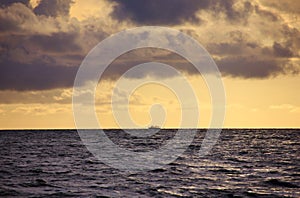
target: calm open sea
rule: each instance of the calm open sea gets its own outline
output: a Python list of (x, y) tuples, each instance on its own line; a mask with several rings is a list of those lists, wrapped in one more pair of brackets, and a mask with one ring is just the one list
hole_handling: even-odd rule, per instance
[[(58, 197), (62, 196), (79, 197), (94, 197), (98, 196), (117, 197), (244, 197), (300, 197), (300, 130), (282, 129), (228, 129), (222, 131), (220, 138), (208, 156), (202, 158), (197, 155), (206, 130), (200, 130), (189, 148), (182, 156), (172, 163), (160, 169), (135, 174), (123, 173), (104, 164), (96, 159), (84, 146), (75, 130), (35, 130), (13, 131), (0, 131), (0, 196), (35, 197)], [(157, 148), (174, 135), (175, 130), (163, 130), (149, 138), (131, 138), (125, 133), (120, 130), (106, 130), (107, 135), (117, 144), (125, 148), (132, 150), (146, 151)]]

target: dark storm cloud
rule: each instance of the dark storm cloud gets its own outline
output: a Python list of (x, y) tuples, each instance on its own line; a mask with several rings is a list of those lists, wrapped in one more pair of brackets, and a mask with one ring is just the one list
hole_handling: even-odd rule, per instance
[(246, 2), (243, 4), (243, 8), (239, 10), (234, 9), (232, 5), (236, 2), (233, 0), (219, 0), (221, 1), (216, 1), (216, 3), (212, 3), (211, 6), (212, 11), (216, 14), (224, 13), (226, 17), (230, 20), (240, 20), (248, 17), (250, 12), (254, 11), (252, 9), (252, 4), (248, 2)]
[(60, 31), (49, 34), (39, 34), (34, 32), (20, 33), (21, 31), (17, 29), (9, 30), (15, 34), (6, 34), (0, 35), (0, 90), (43, 90), (67, 87), (72, 87), (77, 70), (85, 54), (82, 50), (81, 44), (77, 42), (79, 37), (78, 32), (74, 31), (64, 32)]
[(42, 15), (55, 17), (60, 16), (65, 16), (69, 15), (69, 11), (73, 0), (41, 0), (41, 1), (38, 6), (34, 9), (34, 12), (38, 15)]
[(61, 88), (72, 87), (78, 67), (72, 67), (60, 66), (43, 62), (42, 61), (30, 63), (24, 63), (16, 62), (8, 60), (1, 60), (0, 65), (1, 69), (0, 78), (0, 90), (41, 90), (48, 89)]
[(26, 5), (29, 5), (29, 0), (1, 0), (0, 2), (0, 6), (4, 7), (2, 6), (8, 6), (14, 3), (22, 3)]
[[(222, 49), (222, 55), (227, 55), (221, 58), (215, 57), (214, 59), (221, 73), (225, 76), (248, 78), (264, 78), (273, 77), (282, 74), (298, 74), (299, 70), (287, 60), (278, 60), (271, 55), (274, 53), (270, 47), (268, 53), (262, 51), (266, 50), (254, 43), (247, 43), (242, 46), (237, 45), (232, 45), (229, 43), (222, 43), (214, 47), (219, 48), (212, 54), (218, 54), (218, 50)], [(158, 50), (154, 53), (149, 53), (151, 50), (143, 49), (138, 49), (140, 50), (130, 52), (121, 56), (108, 67), (103, 75), (107, 78), (117, 79), (124, 73), (136, 65), (138, 65), (147, 62), (157, 62), (169, 65), (175, 68), (175, 69), (188, 75), (200, 75), (199, 71), (188, 61), (182, 57), (171, 52), (165, 53), (161, 52), (165, 50)], [(174, 74), (168, 73), (168, 71), (163, 68), (161, 70), (153, 71), (150, 64), (147, 68), (144, 68), (138, 72), (132, 73), (125, 76), (135, 79), (143, 78), (150, 75), (159, 78), (164, 78), (173, 77)], [(247, 45), (251, 45), (248, 48), (254, 52), (248, 51), (245, 49)], [(255, 51), (259, 55), (253, 55)], [(246, 54), (250, 52), (250, 56)], [(263, 53), (267, 53), (264, 56)], [(133, 58), (131, 57), (139, 57), (137, 58)]]
[(274, 41), (273, 48), (274, 52), (276, 56), (281, 57), (293, 57), (293, 53), (289, 46), (284, 46), (279, 43), (275, 42)]
[(283, 57), (287, 58), (296, 57), (298, 56), (293, 53), (292, 45), (279, 43), (278, 42), (274, 42), (272, 47), (266, 47), (262, 46), (258, 43), (254, 42), (240, 41), (242, 42), (227, 42), (213, 43), (209, 43), (207, 46), (208, 51), (215, 55), (227, 56), (244, 55), (244, 56), (249, 55), (247, 56), (256, 55), (260, 55), (261, 58), (264, 57), (268, 56), (270, 59), (271, 55), (274, 59)]
[[(191, 63), (181, 56), (172, 52), (166, 50), (149, 48), (141, 48), (143, 49), (134, 50), (126, 53), (117, 58), (115, 61), (113, 61), (105, 71), (103, 77), (113, 79), (115, 80), (122, 76), (125, 72), (137, 65), (150, 62), (156, 62), (161, 63), (172, 66), (177, 70), (185, 73), (190, 75), (195, 74), (200, 74), (197, 70)], [(158, 70), (153, 70), (153, 66), (152, 68), (150, 63), (149, 65), (145, 66), (137, 72), (129, 73), (126, 76), (127, 78), (138, 79), (150, 76), (158, 78), (167, 78), (174, 77), (175, 73), (170, 73), (170, 71), (163, 67)]]
[(232, 57), (224, 58), (219, 60), (215, 60), (220, 70), (223, 74), (235, 77), (250, 78), (264, 78), (272, 76), (275, 76), (281, 73), (285, 73), (285, 70), (283, 66), (278, 62), (274, 60), (270, 59), (268, 60), (260, 59), (260, 57), (242, 57), (236, 56), (238, 57)]
[(251, 13), (255, 12), (261, 15), (269, 16), (274, 18), (276, 17), (254, 5), (248, 1), (243, 2), (239, 9), (234, 9), (234, 4), (238, 1), (232, 0), (203, 0), (199, 1), (195, 0), (145, 0), (132, 0), (128, 1), (120, 0), (112, 0), (117, 3), (112, 14), (113, 17), (119, 20), (124, 20), (129, 19), (139, 24), (144, 25), (174, 25), (182, 23), (187, 21), (199, 23), (201, 20), (197, 15), (197, 11), (201, 10), (205, 10), (210, 12), (216, 15), (224, 14), (228, 21), (235, 22), (247, 22), (247, 19)]
[[(112, 16), (120, 21), (129, 19), (139, 25), (176, 25), (188, 21), (203, 27), (201, 31), (207, 27), (202, 23), (205, 18), (199, 20), (198, 13), (201, 18), (201, 11), (211, 14), (213, 19), (220, 21), (220, 25), (228, 25), (229, 29), (234, 25), (235, 31), (226, 30), (216, 27), (214, 36), (224, 38), (220, 42), (219, 38), (210, 40), (206, 39), (207, 35), (203, 35), (203, 44), (214, 57), (222, 73), (230, 76), (246, 78), (265, 78), (279, 74), (298, 73), (297, 65), (289, 59), (299, 57), (300, 39), (300, 34), (297, 28), (292, 28), (284, 22), (280, 16), (250, 1), (218, 0), (205, 0), (201, 1), (191, 0), (133, 0), (129, 1), (113, 0), (116, 4), (112, 12)], [(106, 31), (99, 24), (99, 18), (93, 18), (80, 22), (76, 20), (71, 20), (68, 16), (72, 0), (42, 0), (34, 10), (28, 5), (28, 1), (1, 1), (0, 13), (0, 90), (43, 90), (67, 87), (72, 87), (76, 72), (81, 62), (87, 53), (93, 46), (113, 32), (118, 31), (114, 25)], [(170, 53), (154, 53), (142, 50), (138, 53), (127, 54), (123, 57), (119, 57), (105, 72), (104, 78), (115, 80), (135, 65), (150, 61), (160, 62), (173, 66), (177, 69), (190, 75), (199, 75), (198, 71), (189, 63), (180, 56)], [(251, 33), (246, 33), (244, 25), (249, 23), (251, 16), (255, 16), (255, 20), (262, 19), (257, 24), (258, 29), (252, 25), (253, 31), (257, 31), (257, 35), (265, 35), (272, 45), (264, 46), (261, 38), (250, 39)], [(165, 71), (154, 71), (150, 66), (141, 72), (127, 77), (134, 78), (142, 78), (148, 75), (164, 78), (172, 76)], [(260, 28), (262, 23), (267, 25), (272, 23), (273, 27)], [(200, 33), (194, 31), (194, 35), (199, 35)], [(214, 23), (214, 21), (208, 21), (205, 23)]]
[(21, 3), (15, 3), (17, 4), (13, 4), (8, 7), (0, 7), (0, 34), (6, 33), (10, 33), (14, 32), (15, 33), (18, 31), (24, 34), (24, 32), (22, 32), (22, 27), (28, 21), (32, 22), (32, 24), (38, 22), (34, 20), (35, 16), (31, 9), (25, 5)]
[(132, 0), (128, 1), (120, 0), (112, 0), (117, 3), (113, 12), (112, 16), (120, 20), (123, 20), (128, 18), (140, 24), (149, 25), (149, 24), (154, 25), (163, 24), (168, 25), (172, 25), (180, 23), (184, 21), (197, 21), (199, 20), (195, 14), (199, 9), (203, 9), (207, 8), (210, 4), (210, 0), (202, 0), (200, 1), (190, 0)]
[(14, 21), (12, 19), (8, 18), (2, 18), (0, 15), (0, 32), (2, 33), (9, 32), (13, 30), (17, 30), (21, 28), (17, 25), (19, 24), (14, 23)]
[[(82, 48), (89, 47), (81, 38), (85, 35), (81, 35), (80, 26), (76, 20), (69, 21), (65, 18), (46, 17), (35, 14), (31, 8), (23, 4), (20, 3), (16, 4), (12, 4), (7, 7), (0, 8), (0, 90), (43, 90), (67, 87), (72, 87), (77, 69), (87, 52)], [(66, 6), (65, 1), (51, 1), (54, 5), (42, 9), (46, 1), (42, 1), (39, 8), (40, 14), (49, 15), (57, 16), (58, 14), (64, 17), (68, 12), (70, 0)], [(90, 44), (93, 46), (98, 42)], [(62, 8), (58, 10), (57, 6)]]
[(62, 32), (57, 32), (59, 33), (54, 33), (50, 35), (35, 35), (31, 36), (28, 42), (32, 45), (39, 46), (39, 48), (45, 52), (52, 52), (59, 53), (72, 52), (72, 53), (81, 51), (82, 50), (80, 46), (77, 42), (76, 40), (79, 36), (77, 32), (66, 32), (68, 33)]
[[(274, 22), (279, 20), (279, 18), (276, 14), (262, 8), (258, 5), (254, 5), (253, 2), (249, 1), (245, 1), (243, 2), (235, 0), (219, 0), (221, 1), (216, 1), (216, 3), (211, 4), (210, 8), (212, 12), (217, 15), (221, 13), (224, 13), (228, 22), (231, 22), (239, 24), (243, 24), (248, 23), (248, 19), (252, 14), (256, 14), (260, 16), (262, 20), (267, 21)], [(238, 3), (240, 4), (238, 8), (235, 8), (234, 5), (236, 4)]]
[[(249, 34), (238, 31), (233, 31), (228, 33), (228, 39), (226, 39), (222, 42), (218, 42), (208, 43), (206, 46), (207, 50), (213, 55), (220, 70), (223, 74), (235, 77), (250, 78), (266, 78), (272, 76), (276, 76), (280, 74), (296, 74), (300, 72), (300, 69), (297, 64), (288, 59), (290, 58), (299, 56), (295, 52), (299, 51), (299, 47), (297, 45), (296, 38), (300, 36), (299, 32), (293, 29), (285, 27), (284, 29), (286, 38), (280, 40), (283, 42), (274, 42), (272, 46), (265, 46), (264, 44), (251, 40)], [(272, 17), (268, 20), (273, 20)]]

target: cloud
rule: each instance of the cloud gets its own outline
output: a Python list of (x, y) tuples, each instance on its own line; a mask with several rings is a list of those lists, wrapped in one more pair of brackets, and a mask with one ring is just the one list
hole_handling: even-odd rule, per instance
[(274, 52), (276, 56), (281, 57), (293, 57), (294, 54), (293, 53), (291, 49), (290, 50), (290, 46), (284, 46), (279, 43), (275, 42), (274, 41), (273, 48)]
[[(299, 41), (300, 35), (298, 29), (288, 25), (286, 23), (280, 14), (257, 2), (228, 0), (230, 1), (220, 1), (216, 0), (210, 1), (193, 1), (184, 5), (183, 1), (147, 1), (139, 2), (115, 0), (117, 3), (116, 7), (112, 15), (119, 20), (130, 20), (140, 25), (179, 25), (191, 21), (196, 22), (199, 27), (197, 28), (193, 25), (187, 32), (202, 41), (202, 43), (214, 57), (222, 73), (230, 76), (246, 78), (264, 78), (281, 74), (292, 74), (299, 73), (298, 63), (293, 62), (290, 58), (299, 58)], [(181, 70), (194, 75), (196, 71), (186, 64), (181, 62)], [(200, 23), (192, 20), (194, 17), (200, 19), (201, 16), (201, 21), (205, 21), (205, 23)], [(212, 34), (211, 40), (205, 39), (207, 33)], [(218, 22), (210, 29), (208, 23)], [(184, 12), (189, 6), (194, 7), (188, 12)], [(267, 37), (269, 43), (266, 43), (264, 37)], [(171, 5), (178, 9), (170, 9)], [(220, 32), (216, 29), (223, 29)], [(256, 37), (252, 36), (252, 31)], [(180, 67), (175, 65), (176, 69)], [(207, 27), (208, 31), (204, 31)], [(141, 73), (141, 77), (145, 76)], [(136, 62), (132, 61), (133, 65)], [(218, 39), (224, 37), (222, 40)], [(198, 32), (199, 30), (204, 32)]]
[[(71, 0), (64, 1), (60, 0), (43, 0), (33, 8), (25, 1), (2, 1), (0, 11), (0, 90), (42, 90), (71, 87), (73, 83), (77, 69), (85, 56), (95, 45), (108, 36), (123, 29), (140, 25), (166, 25), (180, 29), (192, 35), (205, 47), (214, 58), (223, 74), (236, 77), (249, 78), (265, 78), (282, 74), (299, 74), (299, 61), (300, 37), (299, 28), (286, 20), (287, 13), (282, 14), (279, 9), (273, 9), (268, 3), (264, 3), (243, 0), (239, 1), (231, 0), (227, 1), (215, 0), (194, 1), (168, 0), (163, 1), (153, 0), (141, 1), (137, 0), (127, 1), (116, 0), (110, 1), (102, 1), (113, 11), (94, 17), (86, 17), (78, 21), (74, 13), (69, 17), (70, 10), (73, 4)], [(114, 80), (136, 64), (152, 61), (160, 62), (171, 65), (177, 69), (191, 75), (198, 74), (194, 67), (181, 57), (174, 54), (160, 51), (152, 52), (145, 50), (141, 50), (119, 58), (107, 69), (105, 78)], [(133, 78), (143, 78), (149, 74), (161, 78), (173, 77), (168, 72), (156, 71), (149, 67), (142, 72), (129, 76)]]
[(76, 19), (70, 19), (67, 17), (53, 18), (55, 17), (48, 17), (41, 15), (36, 15), (31, 8), (21, 3), (16, 3), (9, 6), (0, 8), (0, 36), (10, 37), (11, 35), (17, 36), (21, 36), (46, 35), (50, 36), (53, 33), (58, 33), (75, 32), (73, 31), (79, 32), (79, 25)]
[(264, 78), (277, 75), (284, 72), (284, 67), (281, 66), (280, 63), (272, 59), (266, 60), (259, 57), (247, 57), (237, 56), (235, 57), (229, 57), (221, 59), (216, 61), (218, 66), (220, 70), (223, 74), (235, 77), (252, 78)]
[(142, 1), (138, 0), (125, 1), (121, 0), (113, 0), (116, 4), (112, 16), (119, 20), (131, 20), (136, 23), (144, 25), (174, 25), (189, 22), (197, 23), (202, 22), (201, 15), (201, 10), (209, 11), (221, 19), (224, 15), (230, 22), (238, 22), (247, 23), (247, 18), (254, 12), (266, 17), (270, 17), (273, 21), (277, 19), (276, 15), (261, 9), (257, 6), (253, 5), (250, 1), (222, 0), (203, 0), (199, 1), (191, 0), (166, 0), (162, 1), (158, 0), (146, 0)]
[(50, 89), (61, 88), (72, 87), (78, 67), (70, 67), (55, 65), (54, 63), (38, 62), (26, 63), (14, 62), (10, 60), (2, 60), (0, 63), (1, 67), (0, 80), (0, 90), (37, 90)]
[(112, 0), (117, 3), (113, 12), (112, 11), (112, 16), (119, 20), (130, 19), (137, 23), (145, 25), (172, 25), (180, 23), (184, 21), (194, 21), (198, 22), (200, 18), (197, 18), (196, 13), (199, 9), (208, 7), (210, 3), (208, 0), (199, 1), (189, 0), (181, 1), (183, 0), (163, 0), (165, 1), (157, 0), (146, 0), (142, 1), (138, 0), (125, 1), (119, 0)]
[[(31, 116), (42, 116), (51, 114), (66, 113), (70, 112), (70, 107), (65, 105), (66, 104), (49, 104), (46, 106), (42, 104), (30, 104), (32, 105), (24, 104), (11, 104), (9, 105), (3, 105), (3, 112), (5, 114), (13, 114)], [(0, 105), (0, 109), (1, 107), (2, 105)]]
[[(70, 19), (64, 16), (55, 18), (51, 16), (36, 15), (31, 8), (21, 3), (16, 3), (0, 8), (0, 70), (0, 90), (39, 90), (72, 87), (78, 67), (86, 54), (90, 49), (107, 35), (104, 30), (100, 28), (102, 24), (97, 24), (93, 20), (85, 22), (81, 24), (75, 19)], [(89, 23), (93, 23), (93, 28), (86, 29), (85, 26), (92, 25)], [(100, 32), (95, 34), (95, 30)]]
[(74, 31), (75, 32), (62, 32), (54, 33), (50, 35), (34, 35), (30, 37), (29, 41), (30, 45), (38, 46), (41, 50), (45, 52), (60, 53), (64, 53), (68, 52), (72, 54), (72, 53), (77, 52), (81, 52), (82, 49), (80, 45), (77, 40), (79, 37), (79, 33)]
[(74, 2), (71, 0), (41, 0), (39, 4), (34, 9), (34, 13), (36, 13), (38, 15), (42, 15), (55, 17), (60, 16), (65, 16), (69, 15), (69, 13), (71, 5)]
[(1, 0), (0, 2), (0, 6), (4, 7), (2, 6), (8, 6), (15, 3), (21, 3), (25, 5), (29, 5), (30, 0)]
[(296, 58), (298, 55), (293, 52), (294, 46), (290, 42), (286, 42), (279, 43), (275, 41), (272, 46), (266, 46), (261, 43), (257, 41), (251, 41), (247, 35), (239, 31), (234, 31), (229, 33), (230, 37), (227, 41), (219, 42), (208, 43), (207, 46), (208, 51), (213, 55), (216, 62), (220, 70), (223, 74), (235, 77), (252, 78), (263, 78), (276, 76), (280, 74), (295, 74), (300, 72), (299, 68), (288, 59), (294, 57)]
[(70, 104), (72, 101), (72, 89), (55, 89), (53, 90), (32, 91), (14, 91), (10, 90), (0, 91), (0, 104), (39, 104), (48, 104), (53, 103), (66, 104)]
[(269, 106), (270, 109), (275, 110), (284, 110), (288, 111), (292, 113), (296, 113), (300, 112), (300, 107), (298, 106), (297, 106), (290, 104), (282, 104), (278, 105), (273, 105)]
[(282, 11), (290, 13), (300, 13), (300, 5), (298, 1), (292, 0), (279, 1), (277, 0), (260, 0), (260, 1), (263, 5), (274, 9), (274, 8), (279, 10)]
[(30, 9), (25, 5), (21, 3), (17, 3), (7, 7), (0, 7), (0, 28), (1, 34), (6, 33), (4, 32), (18, 31), (23, 30), (22, 25), (29, 25), (26, 21), (35, 22), (35, 16)]
[[(169, 51), (160, 49), (144, 48), (143, 49), (135, 50), (126, 53), (122, 55), (110, 64), (103, 74), (104, 78), (118, 79), (123, 74), (130, 69), (137, 65), (149, 62), (154, 62), (163, 63), (172, 66), (176, 69), (187, 74), (194, 74), (199, 72), (194, 67), (194, 66), (181, 56)], [(169, 70), (163, 67), (161, 69), (157, 69), (161, 67), (155, 67), (156, 69), (155, 71), (151, 65), (148, 65), (143, 67), (126, 74), (126, 78), (138, 79), (143, 78), (149, 76), (159, 78), (167, 78), (176, 76), (176, 73)]]

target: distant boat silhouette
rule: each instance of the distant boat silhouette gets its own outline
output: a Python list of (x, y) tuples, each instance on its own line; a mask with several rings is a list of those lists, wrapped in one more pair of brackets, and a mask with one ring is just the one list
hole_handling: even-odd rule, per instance
[(152, 129), (153, 130), (154, 129), (158, 130), (156, 129), (162, 129), (158, 126), (153, 125), (149, 127), (148, 128), (148, 129)]

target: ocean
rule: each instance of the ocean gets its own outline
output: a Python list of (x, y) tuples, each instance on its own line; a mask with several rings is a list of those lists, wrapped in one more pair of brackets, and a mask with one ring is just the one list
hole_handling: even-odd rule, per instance
[[(215, 145), (208, 155), (200, 157), (198, 153), (206, 130), (198, 130), (193, 142), (185, 152), (175, 161), (161, 168), (145, 172), (134, 173), (122, 172), (103, 163), (92, 155), (83, 144), (76, 130), (0, 130), (0, 196), (9, 197), (131, 197), (300, 197), (300, 130), (294, 129), (224, 129)], [(138, 152), (143, 152), (159, 148), (168, 139), (172, 138), (177, 130), (165, 129), (150, 137), (132, 137), (121, 130), (104, 130), (108, 137), (122, 148)]]

